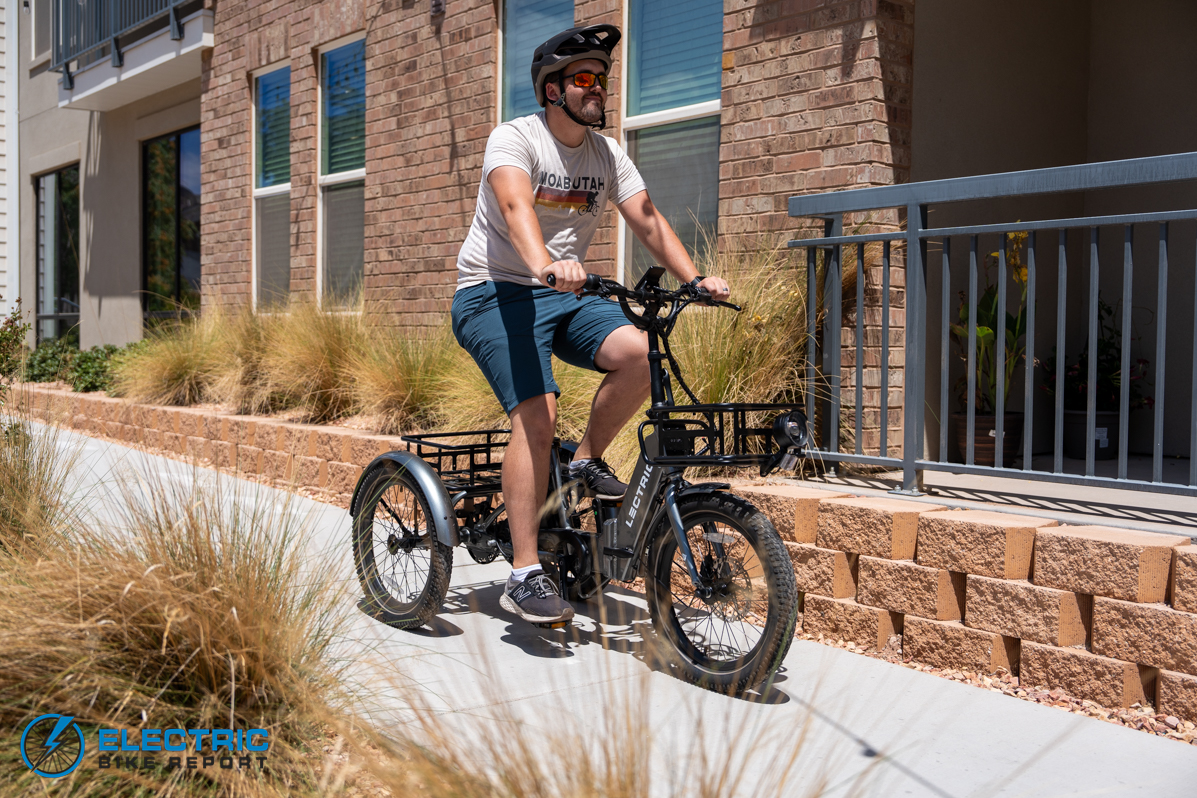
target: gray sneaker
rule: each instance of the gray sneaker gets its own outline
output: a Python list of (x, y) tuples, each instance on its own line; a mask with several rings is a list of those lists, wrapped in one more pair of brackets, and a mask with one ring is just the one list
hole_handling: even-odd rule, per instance
[(542, 571), (530, 575), (521, 582), (515, 582), (511, 576), (507, 581), (503, 594), (500, 599), (500, 605), (506, 610), (529, 622), (537, 624), (550, 624), (563, 623), (573, 618), (575, 610), (559, 594), (553, 582)]

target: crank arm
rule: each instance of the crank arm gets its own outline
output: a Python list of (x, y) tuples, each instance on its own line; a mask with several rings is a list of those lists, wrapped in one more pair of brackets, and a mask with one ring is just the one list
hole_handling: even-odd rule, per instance
[(692, 551), (684, 528), (676, 500), (676, 488), (674, 484), (670, 484), (666, 489), (664, 497), (664, 507), (676, 540), (678, 547), (682, 554), (691, 581), (696, 593), (700, 598), (707, 599), (712, 593), (710, 588), (703, 585), (699, 576)]

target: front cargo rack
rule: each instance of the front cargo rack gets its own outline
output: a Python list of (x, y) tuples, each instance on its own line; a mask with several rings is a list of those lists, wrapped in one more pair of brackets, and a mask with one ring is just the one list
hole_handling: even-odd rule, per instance
[[(638, 433), (641, 450), (647, 462), (657, 466), (698, 467), (742, 467), (757, 466), (769, 461), (779, 448), (773, 438), (773, 422), (779, 414), (804, 408), (799, 404), (727, 403), (651, 408), (648, 412), (650, 418), (640, 424)], [(644, 438), (655, 432), (659, 454), (651, 457)]]
[(427, 462), (435, 469), (450, 494), (467, 491), (471, 495), (487, 495), (501, 492), (501, 456), (496, 458), (508, 444), (511, 430), (496, 430), (438, 433), (402, 436), (402, 440), (408, 444), (408, 449)]

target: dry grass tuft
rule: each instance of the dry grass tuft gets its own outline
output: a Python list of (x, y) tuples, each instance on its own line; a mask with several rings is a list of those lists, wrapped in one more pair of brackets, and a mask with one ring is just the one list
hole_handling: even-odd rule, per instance
[(207, 400), (211, 386), (222, 367), (219, 345), (224, 318), (221, 313), (206, 313), (200, 317), (161, 327), (149, 334), (145, 343), (140, 349), (123, 357), (113, 365), (114, 393), (139, 402), (166, 405), (191, 405)]
[[(339, 673), (328, 655), (344, 616), (331, 584), (311, 572), (304, 532), (288, 500), (218, 479), (211, 486), (153, 477), (148, 481), (126, 481), (122, 530), (93, 521), (60, 531), (47, 515), (43, 537), (54, 536), (60, 545), (0, 554), (0, 723), (16, 729), (43, 712), (72, 713), (81, 724), (124, 728), (134, 735), (139, 728), (265, 728), (270, 730), (272, 777), (210, 772), (135, 773), (82, 767), (64, 780), (84, 795), (189, 792), (262, 795), (291, 793), (312, 779), (301, 758), (318, 720), (340, 701)], [(6, 794), (40, 791), (41, 778), (15, 767), (0, 775), (0, 790)]]
[(447, 327), (432, 334), (412, 334), (376, 326), (369, 331), (367, 344), (358, 351), (349, 365), (350, 383), (341, 388), (352, 395), (355, 406), (363, 413), (374, 418), (380, 432), (394, 434), (420, 427), (436, 426), (438, 422), (450, 409), (442, 401), (442, 391), (452, 379), (451, 375), (463, 364), (457, 354), (458, 347)]
[(0, 553), (12, 556), (32, 556), (61, 542), (59, 536), (70, 527), (76, 511), (71, 496), (70, 470), (61, 466), (64, 457), (59, 448), (60, 440), (56, 429), (42, 431), (14, 418), (0, 417)]

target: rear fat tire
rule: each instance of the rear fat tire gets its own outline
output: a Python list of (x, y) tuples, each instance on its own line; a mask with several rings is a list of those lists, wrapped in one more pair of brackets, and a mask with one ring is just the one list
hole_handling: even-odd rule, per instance
[[(694, 595), (669, 521), (663, 518), (651, 532), (645, 576), (648, 604), (660, 657), (666, 667), (685, 680), (716, 691), (736, 695), (755, 688), (771, 679), (791, 646), (797, 621), (798, 593), (791, 560), (778, 533), (766, 516), (745, 500), (722, 492), (686, 496), (679, 501), (679, 511), (698, 566), (701, 570), (706, 553), (714, 553), (703, 532), (712, 531), (727, 539), (725, 557), (732, 584), (740, 590), (709, 607)], [(707, 562), (720, 568), (715, 557)]]
[[(442, 607), (448, 589), (452, 567), (452, 548), (438, 541), (427, 498), (418, 484), (406, 471), (384, 462), (371, 470), (363, 480), (360, 501), (353, 518), (353, 554), (358, 577), (365, 595), (365, 611), (379, 620), (397, 628), (411, 628), (430, 623)], [(388, 540), (404, 542), (409, 548), (388, 546)]]

